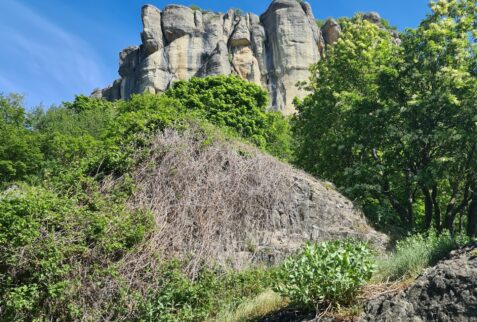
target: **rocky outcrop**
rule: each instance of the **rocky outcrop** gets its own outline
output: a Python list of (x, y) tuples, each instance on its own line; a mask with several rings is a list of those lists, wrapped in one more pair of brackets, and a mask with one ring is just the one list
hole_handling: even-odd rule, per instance
[(169, 5), (162, 11), (150, 5), (142, 7), (143, 30), (141, 34), (142, 44), (138, 47), (129, 47), (120, 53), (119, 79), (106, 89), (96, 91), (91, 95), (112, 100), (129, 98), (131, 94), (144, 92), (159, 93), (165, 91), (175, 80), (185, 80), (195, 76), (204, 76), (220, 74), (233, 74), (260, 85), (270, 93), (270, 108), (291, 115), (294, 111), (292, 101), (296, 95), (301, 98), (306, 94), (296, 86), (296, 82), (308, 80), (308, 67), (321, 58), (324, 45), (323, 37), (315, 22), (311, 8), (307, 3), (300, 3), (295, 0), (274, 0), (264, 14), (260, 17), (253, 14), (243, 14), (235, 10), (229, 10), (226, 14), (199, 11), (181, 5)]
[[(142, 9), (143, 30), (141, 33), (142, 45), (125, 48), (119, 55), (119, 72), (120, 78), (104, 89), (95, 90), (91, 96), (110, 100), (127, 99), (134, 93), (161, 93), (171, 86), (174, 81), (219, 74), (234, 75), (259, 85), (270, 93), (269, 109), (279, 111), (286, 115), (295, 113), (293, 102), (294, 97), (302, 98), (306, 95), (305, 91), (297, 86), (298, 82), (307, 81), (309, 77), (309, 66), (324, 57), (325, 45), (332, 45), (337, 41), (341, 32), (341, 27), (335, 20), (329, 19), (321, 29), (317, 25), (309, 3), (292, 0), (273, 0), (267, 10), (260, 17), (251, 13), (244, 14), (237, 10), (229, 10), (226, 14), (200, 11), (179, 5), (168, 5), (162, 11), (151, 5), (145, 5)], [(363, 18), (383, 29), (382, 20), (378, 12), (364, 13)], [(391, 30), (396, 43), (400, 43), (399, 34)]]
[(151, 240), (152, 248), (167, 256), (182, 258), (192, 258), (195, 263), (219, 263), (237, 268), (248, 267), (252, 263), (275, 264), (302, 247), (308, 241), (322, 241), (349, 238), (354, 238), (368, 241), (377, 249), (384, 250), (389, 239), (368, 225), (362, 214), (351, 202), (336, 191), (332, 184), (318, 180), (251, 147), (237, 142), (218, 140), (204, 144), (199, 139), (202, 134), (193, 130), (182, 133), (167, 130), (154, 140), (150, 156), (133, 174), (136, 190), (128, 205), (131, 209), (146, 211), (153, 215), (157, 228)]
[(326, 44), (333, 44), (337, 42), (340, 34), (341, 32), (341, 28), (339, 24), (333, 19), (328, 19), (325, 23), (321, 29), (322, 35), (323, 33), (323, 38)]
[(451, 253), (450, 258), (442, 261), (434, 267), (428, 269), (408, 288), (397, 294), (385, 295), (371, 301), (366, 306), (362, 321), (390, 321), (397, 322), (411, 321), (416, 322), (431, 321), (468, 322), (477, 321), (477, 243)]

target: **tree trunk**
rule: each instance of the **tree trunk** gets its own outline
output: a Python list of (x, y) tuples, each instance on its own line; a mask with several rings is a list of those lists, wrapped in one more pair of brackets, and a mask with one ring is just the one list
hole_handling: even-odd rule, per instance
[(433, 210), (433, 202), (432, 197), (430, 192), (427, 188), (422, 190), (425, 198), (425, 214), (424, 227), (426, 230), (430, 229), (432, 224)]
[(438, 191), (437, 187), (435, 186), (434, 185), (432, 192), (432, 196), (431, 196), (433, 204), (434, 214), (434, 219), (435, 227), (438, 233), (441, 233), (442, 231), (441, 216), (441, 212), (437, 197)]
[(474, 193), (471, 203), (468, 210), (467, 234), (471, 237), (477, 237), (477, 194)]

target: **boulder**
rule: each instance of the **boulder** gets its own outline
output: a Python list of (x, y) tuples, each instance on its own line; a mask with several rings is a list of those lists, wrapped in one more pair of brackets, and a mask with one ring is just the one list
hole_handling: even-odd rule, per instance
[(330, 45), (335, 43), (338, 39), (341, 32), (341, 28), (339, 24), (333, 19), (328, 19), (325, 23), (321, 29), (321, 30), (325, 43)]
[(161, 11), (155, 7), (150, 5), (146, 5), (142, 7), (142, 14), (141, 12), (143, 26), (143, 30), (141, 36), (143, 46), (143, 50), (146, 55), (152, 54), (154, 52), (162, 48), (163, 48), (163, 36), (161, 22)]
[(267, 66), (269, 78), (268, 89), (270, 93), (272, 106), (287, 115), (294, 113), (293, 101), (294, 97), (303, 97), (306, 93), (296, 87), (296, 82), (308, 79), (310, 65), (317, 62), (320, 58), (320, 49), (316, 41), (321, 37), (317, 32), (315, 21), (310, 22), (310, 13), (305, 12), (301, 4), (294, 0), (274, 0), (267, 10), (261, 17), (261, 22), (265, 29), (266, 35)]
[(248, 267), (253, 263), (271, 265), (276, 264), (299, 249), (308, 241), (324, 241), (338, 239), (353, 238), (369, 241), (377, 250), (384, 250), (389, 238), (375, 230), (368, 224), (359, 209), (337, 191), (332, 184), (318, 180), (243, 143), (218, 139), (207, 144), (206, 148), (198, 138), (202, 135), (193, 128), (181, 133), (174, 130), (168, 130), (158, 135), (153, 142), (148, 160), (134, 172), (133, 179), (136, 184), (136, 192), (128, 202), (128, 207), (150, 212), (159, 226), (154, 235), (152, 248), (167, 256), (192, 259), (197, 263), (215, 263), (236, 268)]
[(448, 259), (443, 260), (434, 267), (429, 268), (418, 277), (416, 281), (406, 289), (396, 294), (384, 295), (368, 302), (365, 308), (365, 312), (360, 321), (408, 321), (419, 322), (430, 321), (471, 322), (477, 321), (477, 243), (453, 252)]
[(244, 17), (243, 16), (238, 18), (238, 22), (234, 25), (234, 30), (231, 37), (230, 38), (230, 45), (233, 47), (244, 46), (248, 46), (251, 44), (251, 40), (248, 19), (248, 15)]
[(170, 43), (179, 38), (185, 35), (190, 34), (196, 29), (196, 21), (194, 11), (190, 8), (185, 6), (177, 5), (168, 5), (164, 10), (162, 17), (162, 26), (165, 37), (168, 43)]
[(368, 12), (370, 13), (366, 13), (363, 15), (363, 19), (366, 20), (370, 21), (372, 23), (379, 25), (381, 25), (381, 17), (379, 13), (375, 12)]

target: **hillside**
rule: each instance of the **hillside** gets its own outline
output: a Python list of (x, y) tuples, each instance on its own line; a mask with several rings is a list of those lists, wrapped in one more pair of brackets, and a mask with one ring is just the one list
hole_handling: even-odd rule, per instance
[(261, 17), (234, 10), (222, 15), (172, 4), (162, 11), (148, 4), (142, 8), (142, 46), (126, 48), (120, 55), (120, 79), (107, 88), (49, 108), (26, 108), (22, 94), (0, 94), (0, 321), (151, 321), (167, 322), (320, 321), (476, 321), (477, 141), (477, 7), (474, 0), (438, 0), (430, 3), (430, 11), (417, 28), (398, 32), (376, 13), (358, 13), (353, 16), (316, 22), (307, 3), (293, 0), (274, 0)]
[(361, 212), (348, 200), (336, 191), (332, 184), (321, 182), (243, 143), (219, 140), (213, 141), (203, 147), (202, 132), (196, 128), (181, 134), (171, 130), (167, 130), (154, 138), (150, 156), (133, 172), (132, 179), (135, 184), (135, 191), (127, 203), (132, 211), (150, 211), (158, 225), (152, 239), (155, 243), (151, 247), (170, 257), (183, 258), (193, 255), (191, 266), (196, 267), (204, 263), (217, 263), (238, 268), (250, 267), (252, 263), (269, 265), (278, 264), (309, 241), (322, 241), (351, 238), (369, 241), (376, 249), (384, 250), (389, 240), (386, 236), (377, 232), (368, 225)]

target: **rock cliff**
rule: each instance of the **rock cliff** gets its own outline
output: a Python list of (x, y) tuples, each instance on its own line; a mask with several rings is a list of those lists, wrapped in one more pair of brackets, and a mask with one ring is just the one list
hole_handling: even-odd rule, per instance
[[(111, 100), (126, 99), (132, 94), (145, 92), (158, 93), (165, 91), (175, 80), (185, 80), (195, 76), (200, 77), (219, 74), (235, 74), (242, 78), (260, 85), (270, 93), (270, 108), (288, 114), (294, 113), (293, 101), (294, 97), (303, 97), (305, 93), (296, 86), (297, 82), (307, 80), (309, 66), (319, 60), (322, 56), (325, 43), (321, 30), (317, 26), (310, 5), (304, 2), (300, 3), (295, 0), (274, 0), (265, 13), (259, 16), (250, 13), (244, 14), (236, 10), (230, 10), (225, 14), (201, 11), (178, 5), (169, 5), (162, 11), (150, 5), (142, 7), (143, 32), (141, 34), (142, 44), (138, 47), (128, 47), (120, 53), (119, 79), (106, 89), (97, 90), (91, 95)], [(336, 26), (327, 25), (326, 39), (331, 42), (336, 41), (337, 34)]]
[(274, 159), (245, 144), (220, 139), (204, 144), (201, 130), (192, 129), (182, 133), (172, 130), (157, 135), (151, 148), (150, 159), (145, 160), (132, 176), (136, 189), (134, 195), (128, 202), (128, 207), (134, 210), (146, 211), (153, 214), (157, 227), (151, 240), (151, 248), (167, 256), (192, 260), (192, 267), (198, 267), (203, 263), (219, 263), (238, 268), (247, 267), (252, 263), (276, 264), (301, 247), (308, 241), (322, 241), (349, 238), (367, 240), (377, 249), (383, 250), (388, 242), (387, 236), (376, 231), (368, 224), (360, 211), (347, 199), (335, 190), (332, 184), (319, 181), (308, 175)]

